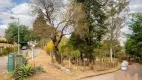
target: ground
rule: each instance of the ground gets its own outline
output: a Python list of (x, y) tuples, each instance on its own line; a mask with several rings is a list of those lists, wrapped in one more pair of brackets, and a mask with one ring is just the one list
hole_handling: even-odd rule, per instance
[[(0, 57), (0, 75), (5, 73), (6, 73), (7, 69), (7, 56), (3, 56), (5, 57)], [(2, 76), (0, 76), (0, 77), (1, 77)], [(1, 80), (1, 79), (0, 78), (0, 80)]]

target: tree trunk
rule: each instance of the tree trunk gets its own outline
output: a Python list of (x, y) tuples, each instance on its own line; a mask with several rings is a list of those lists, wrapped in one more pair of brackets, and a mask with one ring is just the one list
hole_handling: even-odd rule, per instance
[(56, 44), (54, 47), (54, 52), (56, 60), (60, 65), (61, 63), (61, 54), (59, 53), (58, 46)]
[(69, 70), (71, 67), (71, 61), (69, 56)]
[(83, 53), (81, 51), (81, 55), (80, 53), (82, 64), (83, 62)]
[(112, 51), (112, 47), (110, 47), (110, 55), (111, 61), (112, 63), (112, 58), (113, 52)]
[(90, 54), (89, 62), (94, 64), (94, 58), (93, 54)]
[(63, 67), (63, 57), (61, 52), (61, 64)]
[(79, 65), (78, 57), (77, 60), (77, 70)]
[(53, 56), (53, 54), (50, 50), (51, 62), (52, 63), (54, 63)]
[(61, 63), (61, 54), (59, 52), (58, 46), (62, 38), (61, 36), (59, 40), (57, 40), (56, 34), (53, 34), (51, 39), (52, 39), (54, 46), (54, 52), (56, 60), (60, 65)]

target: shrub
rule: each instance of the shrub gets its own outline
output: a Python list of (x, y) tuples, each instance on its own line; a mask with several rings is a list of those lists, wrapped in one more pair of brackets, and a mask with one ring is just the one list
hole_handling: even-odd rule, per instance
[(23, 80), (29, 76), (31, 76), (38, 73), (43, 72), (45, 72), (43, 68), (41, 66), (35, 67), (35, 68), (30, 65), (23, 65), (22, 67), (18, 68), (14, 71), (13, 76), (15, 79), (16, 80)]
[(9, 47), (5, 48), (4, 47), (1, 51), (0, 49), (0, 56), (6, 55), (10, 53), (15, 51), (15, 48), (13, 47)]
[(33, 67), (29, 65), (25, 65), (21, 67), (16, 69), (14, 72), (13, 76), (15, 79), (16, 80), (22, 80), (29, 76), (33, 75), (34, 73), (35, 75), (35, 71)]
[(8, 42), (4, 40), (0, 40), (0, 43), (6, 43)]

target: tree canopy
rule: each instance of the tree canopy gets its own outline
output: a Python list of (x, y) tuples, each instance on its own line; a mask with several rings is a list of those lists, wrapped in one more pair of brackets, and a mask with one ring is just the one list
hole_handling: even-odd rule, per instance
[(19, 42), (21, 43), (25, 42), (24, 43), (28, 41), (29, 35), (29, 31), (27, 26), (23, 25), (19, 25), (16, 23), (9, 23), (8, 28), (7, 30), (6, 28), (5, 35), (5, 36), (9, 43), (12, 43), (17, 42), (18, 44), (18, 26), (19, 28), (19, 35), (20, 39)]
[(128, 39), (125, 45), (126, 52), (129, 54), (133, 55), (137, 57), (140, 57), (142, 60), (142, 47), (141, 49), (142, 45), (142, 13), (135, 13), (133, 14), (132, 15), (132, 16), (129, 27), (130, 29), (131, 31), (132, 29), (132, 34), (129, 34)]

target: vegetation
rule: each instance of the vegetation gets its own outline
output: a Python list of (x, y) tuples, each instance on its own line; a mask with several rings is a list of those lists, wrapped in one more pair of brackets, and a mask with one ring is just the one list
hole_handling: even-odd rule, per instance
[[(68, 62), (68, 68), (72, 69), (71, 68), (71, 64), (74, 64), (83, 67), (87, 67), (91, 65), (91, 68), (98, 67), (99, 64), (100, 69), (98, 70), (104, 70), (108, 68), (116, 67), (118, 59), (121, 59), (125, 55), (124, 50), (124, 48), (120, 46), (119, 37), (123, 35), (122, 34), (121, 29), (125, 26), (128, 9), (128, 4), (127, 0), (118, 0), (120, 1), (114, 0), (71, 0), (66, 3), (62, 0), (31, 0), (30, 4), (32, 11), (33, 14), (37, 15), (37, 17), (34, 22), (33, 25), (33, 29), (28, 29), (27, 26), (21, 25), (19, 25), (15, 23), (10, 23), (8, 28), (6, 31), (6, 38), (9, 43), (12, 43), (17, 42), (18, 36), (18, 26), (20, 29), (20, 42), (34, 41), (35, 40), (39, 43), (40, 47), (44, 48), (49, 55), (50, 53), (51, 59), (51, 63), (55, 62), (55, 61), (64, 66), (63, 64), (67, 62)], [(16, 78), (22, 78), (22, 79), (28, 76), (33, 73), (32, 72), (33, 70), (31, 66), (26, 65), (22, 67), (17, 69), (16, 73), (15, 71)], [(131, 37), (130, 41), (128, 40), (129, 45), (127, 46), (126, 47), (127, 52), (130, 52), (131, 48), (132, 47), (130, 43), (135, 41)], [(104, 69), (100, 67), (104, 66)], [(57, 60), (54, 60), (54, 56), (55, 58)], [(128, 46), (130, 45), (131, 47)]]
[[(94, 49), (98, 47), (99, 43), (100, 42), (102, 37), (105, 33), (107, 29), (105, 25), (105, 23), (104, 23), (107, 18), (104, 12), (101, 8), (105, 7), (101, 5), (103, 4), (103, 3), (96, 0), (95, 1), (91, 1), (87, 0), (88, 1), (75, 0), (75, 3), (80, 3), (84, 6), (82, 6), (83, 10), (85, 16), (83, 20), (85, 21), (79, 20), (83, 23), (79, 23), (77, 24), (83, 24), (85, 22), (86, 24), (86, 29), (84, 33), (78, 34), (78, 33), (82, 31), (79, 31), (75, 30), (72, 35), (70, 39), (70, 43), (73, 45), (74, 49), (78, 49), (81, 53), (81, 55), (80, 55), (83, 62), (83, 54), (86, 55), (84, 56), (90, 60), (90, 62), (93, 62), (95, 58), (94, 53)], [(78, 28), (76, 28), (74, 29), (83, 28), (79, 25)], [(95, 22), (97, 23), (94, 23)]]
[(44, 71), (42, 67), (41, 66), (37, 67), (35, 67), (35, 68), (30, 65), (26, 64), (28, 65), (24, 65), (19, 68), (15, 68), (17, 69), (13, 72), (13, 78), (14, 76), (15, 80), (23, 80), (28, 77), (33, 75)]
[(125, 0), (120, 0), (118, 1), (114, 0), (110, 0), (110, 1), (106, 6), (106, 8), (110, 7), (110, 9), (106, 10), (106, 15), (107, 13), (108, 18), (106, 22), (108, 23), (108, 26), (107, 27), (108, 31), (106, 35), (108, 40), (110, 41), (109, 46), (110, 44), (110, 54), (111, 60), (112, 62), (112, 58), (115, 53), (115, 48), (114, 50), (115, 45), (116, 45), (114, 41), (119, 39), (119, 38), (123, 36), (124, 32), (121, 31), (122, 28), (126, 26), (127, 23), (126, 22), (127, 16), (128, 18), (129, 6), (128, 8), (129, 1)]
[(16, 69), (13, 74), (13, 77), (17, 80), (23, 80), (27, 77), (32, 75), (35, 74), (34, 69), (34, 68), (29, 65), (25, 65), (21, 67)]
[(4, 40), (0, 40), (0, 43), (6, 43), (8, 42)]
[[(72, 62), (75, 58), (80, 58), (83, 64), (83, 59), (86, 58), (88, 59), (90, 63), (93, 63), (97, 56), (101, 55), (101, 54), (106, 57), (111, 57), (111, 61), (112, 61), (112, 57), (118, 58), (120, 52), (121, 53), (123, 54), (122, 48), (119, 43), (118, 39), (121, 34), (121, 30), (125, 25), (126, 17), (127, 14), (123, 14), (128, 12), (128, 6), (129, 2), (126, 1), (128, 0), (118, 0), (120, 1), (113, 0), (107, 1), (109, 0), (97, 0), (93, 1), (87, 0), (72, 0), (65, 4), (64, 2), (59, 0), (55, 1), (49, 0), (43, 0), (35, 1), (37, 0), (32, 0), (31, 3), (31, 7), (33, 11), (33, 13), (38, 15), (33, 25), (33, 31), (38, 37), (40, 41), (44, 41), (42, 43), (47, 47), (47, 51), (49, 51), (50, 52), (52, 58), (55, 56), (56, 60), (58, 63), (62, 63), (62, 60), (64, 60), (64, 57), (68, 57), (68, 60), (70, 57)], [(71, 35), (69, 39), (64, 43), (62, 45), (64, 35)], [(52, 46), (51, 42), (53, 42)], [(98, 51), (100, 52), (98, 55)], [(54, 55), (51, 54), (52, 53), (54, 53)]]
[(142, 50), (141, 52), (142, 48), (141, 49), (142, 44), (141, 42), (142, 38), (142, 35), (141, 37), (142, 33), (142, 24), (141, 26), (142, 22), (142, 14), (140, 13), (134, 13), (136, 14), (132, 14), (131, 22), (129, 26), (129, 28), (133, 31), (131, 32), (133, 33), (128, 35), (128, 39), (125, 45), (126, 53), (130, 54), (132, 56), (139, 57), (142, 61), (142, 52), (141, 54)]
[(8, 42), (11, 43), (18, 42), (18, 28), (19, 26), (19, 33), (20, 31), (19, 36), (20, 34), (19, 38), (20, 36), (20, 41), (19, 42), (27, 42), (28, 40), (28, 33), (29, 35), (28, 27), (24, 25), (19, 25), (16, 23), (10, 23), (8, 29), (6, 29), (5, 36)]
[(18, 47), (7, 47), (5, 48), (1, 48), (0, 51), (0, 56), (8, 55), (9, 54), (18, 50), (16, 48)]
[[(65, 9), (65, 12), (64, 10), (62, 14), (61, 8), (64, 7), (68, 7), (66, 6), (64, 6), (64, 4), (62, 0), (55, 0), (57, 1), (49, 0), (42, 0), (36, 1), (38, 0), (32, 0), (31, 4), (33, 9), (33, 13), (34, 12), (38, 14), (38, 17), (34, 24), (34, 27), (39, 26), (39, 22), (44, 24), (40, 25), (42, 27), (46, 30), (48, 28), (50, 28), (50, 30), (47, 30), (46, 33), (43, 34), (47, 36), (49, 35), (49, 38), (53, 41), (54, 47), (54, 52), (56, 60), (59, 63), (61, 63), (61, 53), (60, 55), (58, 47), (63, 37), (64, 36), (70, 34), (71, 34), (72, 28), (73, 23), (75, 23), (74, 16), (76, 10), (77, 12), (78, 7), (76, 8), (71, 6), (71, 8), (69, 5), (69, 8)], [(41, 30), (41, 31), (38, 32), (43, 32), (42, 30), (43, 30), (42, 28)], [(78, 15), (78, 17), (80, 16), (82, 15)], [(39, 18), (41, 19), (43, 20), (39, 20)], [(59, 20), (57, 23), (58, 18)], [(45, 12), (43, 10), (44, 8)], [(70, 29), (70, 31), (67, 30)], [(58, 13), (60, 14), (55, 14)], [(47, 23), (49, 24), (46, 24)]]
[(71, 45), (67, 43), (66, 43), (62, 45), (61, 45), (59, 49), (61, 50), (59, 50), (62, 55), (61, 59), (62, 57), (62, 65), (63, 63), (63, 59), (66, 59), (64, 58), (65, 56), (67, 60), (68, 58), (69, 65), (68, 63), (70, 69), (71, 67), (70, 68), (71, 62), (71, 58), (72, 60), (75, 59), (79, 58), (80, 54), (81, 53), (77, 50), (74, 50), (72, 45)]
[(53, 60), (53, 55), (54, 45), (52, 41), (52, 40), (48, 42), (46, 48), (45, 46), (45, 50), (46, 50), (48, 54), (49, 52), (52, 60), (51, 61), (51, 62), (55, 62)]

